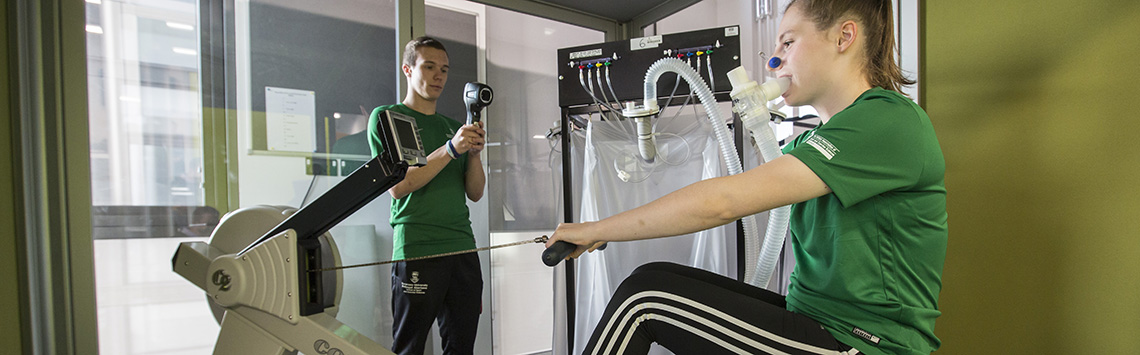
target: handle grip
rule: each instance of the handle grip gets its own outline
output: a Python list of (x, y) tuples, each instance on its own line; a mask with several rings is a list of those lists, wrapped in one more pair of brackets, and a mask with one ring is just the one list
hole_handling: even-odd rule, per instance
[[(572, 253), (578, 246), (569, 242), (559, 241), (545, 250), (542, 255), (542, 260), (545, 265), (553, 267)], [(608, 246), (608, 242), (600, 246), (597, 250), (603, 250)]]
[(563, 241), (558, 241), (543, 252), (541, 257), (544, 264), (553, 267), (570, 255), (577, 247), (577, 245)]

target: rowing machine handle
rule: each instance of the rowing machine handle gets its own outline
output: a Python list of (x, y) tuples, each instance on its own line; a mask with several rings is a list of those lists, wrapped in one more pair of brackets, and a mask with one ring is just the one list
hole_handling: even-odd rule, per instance
[[(545, 250), (542, 255), (542, 262), (548, 266), (552, 267), (556, 265), (576, 250), (577, 245), (563, 241), (557, 241), (555, 244)], [(603, 250), (608, 246), (608, 242), (600, 246), (597, 250)]]
[(573, 252), (577, 247), (577, 245), (563, 241), (558, 241), (551, 246), (545, 249), (541, 257), (544, 264), (551, 267), (555, 266), (558, 264)]

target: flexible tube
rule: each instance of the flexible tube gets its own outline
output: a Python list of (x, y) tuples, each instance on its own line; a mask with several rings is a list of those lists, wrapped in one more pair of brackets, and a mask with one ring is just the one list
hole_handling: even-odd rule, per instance
[[(609, 97), (607, 97), (605, 91), (605, 87), (602, 81), (602, 73), (600, 68), (594, 70), (597, 74), (596, 80), (598, 84), (598, 91), (601, 95), (606, 104), (607, 107), (611, 108), (611, 117), (617, 114), (616, 108), (621, 108), (621, 104), (619, 100), (615, 94), (613, 97), (614, 101), (617, 105), (616, 107), (610, 104)], [(614, 119), (624, 132), (628, 134), (629, 131), (626, 128), (624, 123), (622, 123), (620, 119)], [(592, 81), (590, 85), (592, 90), (593, 83)]]
[(652, 116), (635, 117), (639, 151), (641, 156), (645, 161), (650, 163), (654, 162), (657, 153), (656, 146), (656, 141), (653, 134), (650, 120)]
[(612, 86), (612, 82), (610, 79), (609, 70), (609, 66), (605, 66), (605, 75), (606, 83), (609, 89), (611, 94), (614, 98), (615, 102), (619, 102), (618, 103), (620, 107), (620, 100), (616, 94)]
[[(775, 99), (785, 92), (790, 84), (790, 80), (786, 78), (769, 81), (759, 85), (749, 79), (743, 67), (739, 67), (727, 73), (733, 88), (730, 95), (733, 99), (734, 109), (739, 113), (744, 127), (748, 130), (762, 160), (761, 164), (771, 161), (782, 154), (774, 133), (769, 123), (770, 113), (766, 106), (768, 101)], [(756, 260), (754, 276), (746, 279), (751, 285), (763, 288), (767, 286), (777, 263), (780, 251), (782, 250), (790, 219), (790, 206), (783, 206), (770, 210), (766, 233), (759, 255)]]
[[(790, 220), (790, 204), (769, 210), (769, 219), (765, 236), (756, 264), (753, 278), (747, 280), (754, 286), (763, 288), (768, 285), (778, 260), (780, 252), (783, 247)], [(746, 122), (745, 126), (751, 130), (753, 139), (765, 164), (782, 155), (772, 129), (765, 119), (752, 118), (753, 123), (758, 121), (757, 128), (750, 127)]]
[[(658, 79), (666, 72), (674, 72), (686, 80), (699, 99), (708, 114), (714, 133), (720, 146), (720, 151), (728, 169), (729, 174), (738, 174), (743, 171), (741, 163), (736, 154), (735, 144), (726, 126), (725, 120), (716, 106), (716, 101), (711, 90), (700, 76), (688, 65), (683, 61), (672, 57), (661, 59), (651, 65), (646, 74), (644, 84), (644, 100), (646, 108), (657, 109), (657, 93), (656, 84)], [(754, 214), (742, 218), (742, 222), (745, 236), (746, 261), (756, 260), (759, 256), (757, 232), (757, 227)], [(745, 269), (745, 280), (754, 279), (755, 269)]]
[[(624, 132), (628, 134), (628, 130), (626, 130), (624, 125), (620, 125), (620, 127), (614, 124), (615, 119), (613, 119), (613, 115), (616, 110), (607, 103), (600, 102), (593, 92), (592, 81), (590, 86), (587, 86), (584, 74), (584, 70), (579, 70), (579, 79), (582, 87), (591, 97), (596, 105), (599, 105), (599, 120), (605, 123), (615, 130), (619, 128)], [(603, 105), (609, 109), (609, 117), (606, 116), (607, 111), (600, 109)]]
[(715, 78), (713, 74), (712, 65), (712, 61), (709, 57), (706, 61), (707, 72), (709, 77), (709, 84), (710, 88), (714, 88), (715, 90)]
[[(603, 101), (610, 107), (614, 107), (610, 102), (610, 98), (606, 95), (606, 91), (602, 81), (602, 74), (599, 68), (594, 70), (597, 72), (596, 80), (598, 84), (598, 92), (601, 96)], [(615, 95), (614, 97), (614, 101), (619, 103), (617, 107), (620, 107), (621, 105), (619, 101)], [(591, 81), (591, 90), (593, 84)]]

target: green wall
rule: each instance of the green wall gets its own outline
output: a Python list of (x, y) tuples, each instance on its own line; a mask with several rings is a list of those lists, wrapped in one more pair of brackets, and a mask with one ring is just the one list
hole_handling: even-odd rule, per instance
[(993, 1), (925, 1), (923, 100), (938, 134), (946, 159), (950, 239), (936, 332), (944, 342), (939, 354), (1127, 354), (1140, 350), (1140, 184), (1140, 104), (1140, 1)]

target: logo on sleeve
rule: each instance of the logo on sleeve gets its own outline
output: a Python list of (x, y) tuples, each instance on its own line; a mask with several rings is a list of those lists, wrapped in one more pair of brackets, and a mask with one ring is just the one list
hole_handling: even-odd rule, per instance
[(805, 142), (806, 143), (814, 148), (824, 156), (827, 160), (831, 160), (836, 155), (840, 152), (832, 143), (822, 136), (817, 135), (813, 133)]

